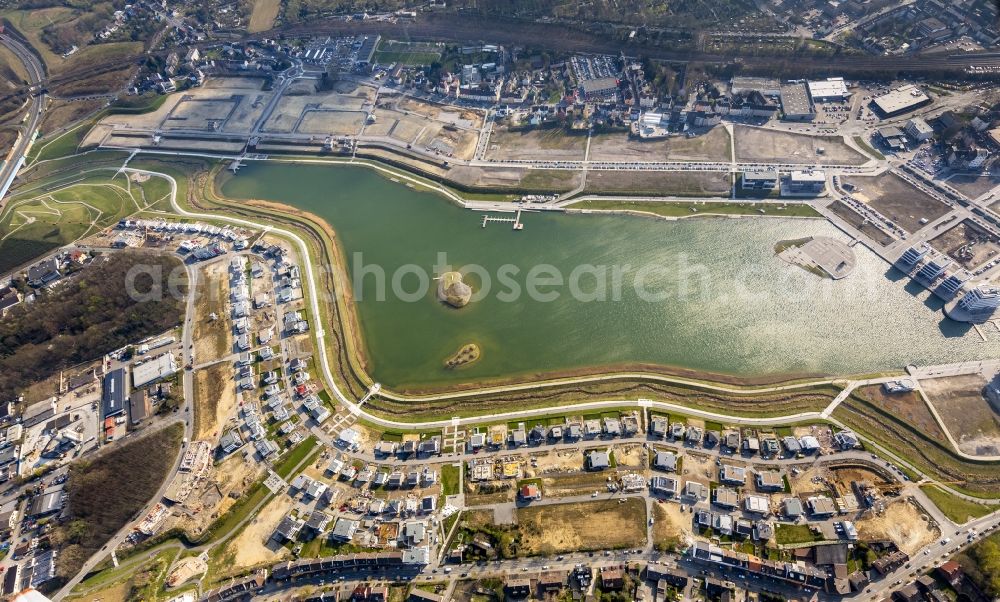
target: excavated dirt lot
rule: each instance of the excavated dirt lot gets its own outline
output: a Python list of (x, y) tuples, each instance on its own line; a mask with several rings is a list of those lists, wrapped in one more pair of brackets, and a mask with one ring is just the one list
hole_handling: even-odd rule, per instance
[(631, 498), (622, 503), (616, 500), (530, 507), (517, 509), (518, 530), (521, 534), (521, 552), (526, 555), (539, 554), (554, 554), (577, 551), (634, 547), (641, 547), (646, 542), (646, 516), (645, 501), (640, 498)]
[(913, 186), (895, 174), (886, 173), (873, 177), (856, 176), (844, 177), (843, 181), (856, 187), (853, 197), (866, 203), (907, 231), (912, 233), (922, 228), (921, 219), (933, 221), (949, 212), (949, 207)]
[(990, 259), (995, 258), (1000, 250), (1000, 241), (970, 221), (964, 220), (931, 240), (930, 243), (934, 248), (947, 254), (964, 267), (970, 269), (974, 268)]
[(265, 563), (273, 563), (290, 555), (289, 551), (270, 538), (281, 519), (292, 509), (295, 500), (285, 495), (278, 495), (269, 503), (248, 523), (240, 534), (228, 544), (225, 554), (232, 561), (226, 566), (229, 570), (237, 572), (241, 569), (253, 567)]
[(982, 391), (987, 381), (979, 375), (971, 375), (920, 381), (925, 393), (941, 416), (948, 430), (963, 452), (975, 455), (1000, 455), (1000, 412), (984, 398)]
[(195, 401), (195, 439), (213, 441), (220, 435), (219, 428), (231, 417), (235, 415), (237, 399), (233, 377), (233, 368), (227, 363), (221, 363), (196, 371), (194, 375)]
[(726, 162), (730, 161), (730, 138), (724, 127), (715, 127), (706, 133), (690, 138), (680, 136), (663, 139), (646, 141), (630, 137), (623, 133), (613, 133), (596, 135), (591, 139), (590, 161), (621, 161), (626, 160), (649, 161), (681, 160), (698, 161), (717, 161)]
[(687, 542), (692, 542), (694, 538), (692, 527), (692, 514), (680, 511), (680, 504), (666, 503), (654, 503), (654, 527), (653, 532), (654, 544), (676, 541), (682, 545)]
[(497, 160), (519, 159), (524, 160), (584, 160), (587, 137), (585, 133), (569, 134), (558, 128), (511, 131), (505, 126), (495, 126), (490, 138), (487, 158)]
[(889, 505), (881, 516), (866, 517), (856, 522), (859, 535), (862, 540), (871, 540), (888, 539), (893, 541), (906, 553), (912, 555), (925, 546), (932, 542), (940, 533), (937, 528), (931, 528), (919, 509), (908, 501), (901, 500)]
[[(225, 308), (229, 293), (228, 282), (228, 264), (224, 262), (217, 262), (206, 266), (200, 275), (200, 281), (202, 294), (195, 304), (194, 338), (196, 363), (210, 362), (221, 358), (229, 354), (233, 348), (232, 326)], [(214, 312), (216, 320), (210, 319)]]
[(778, 161), (788, 163), (845, 165), (862, 165), (869, 159), (847, 145), (842, 138), (829, 136), (813, 136), (782, 132), (774, 130), (736, 125), (734, 129), (737, 159), (741, 161)]
[(168, 587), (175, 588), (200, 575), (204, 574), (208, 568), (206, 563), (200, 556), (181, 559), (175, 564), (167, 578), (166, 583)]

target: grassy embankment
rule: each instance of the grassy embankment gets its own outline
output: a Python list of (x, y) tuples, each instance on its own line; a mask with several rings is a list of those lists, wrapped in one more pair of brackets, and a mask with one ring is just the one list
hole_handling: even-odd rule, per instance
[(854, 136), (853, 140), (861, 149), (870, 155), (879, 160), (885, 160), (885, 156), (880, 152), (874, 148), (868, 143), (860, 136)]
[(58, 130), (50, 135), (41, 137), (33, 143), (32, 147), (26, 158), (27, 164), (70, 156), (75, 153), (86, 136), (94, 125), (106, 115), (119, 113), (140, 114), (155, 111), (167, 100), (167, 95), (145, 95), (120, 99), (110, 107), (101, 110), (65, 130)]
[(934, 485), (922, 485), (921, 489), (940, 510), (950, 519), (958, 524), (963, 524), (969, 521), (986, 515), (998, 509), (997, 507), (993, 507), (969, 501), (951, 494)]
[[(960, 492), (984, 499), (1000, 499), (1000, 464), (994, 462), (969, 460), (955, 454), (946, 443), (930, 437), (914, 428), (906, 422), (882, 410), (856, 395), (850, 395), (835, 410), (832, 417), (867, 438), (874, 441), (924, 474)], [(917, 477), (911, 473), (910, 478)]]
[[(371, 401), (365, 406), (371, 413), (414, 421), (451, 416), (471, 417), (494, 412), (499, 408), (509, 409), (535, 409), (601, 399), (635, 399), (642, 398), (678, 404), (685, 407), (749, 417), (772, 417), (811, 411), (822, 411), (841, 390), (835, 385), (806, 386), (791, 390), (767, 393), (734, 393), (714, 391), (698, 383), (671, 383), (648, 380), (623, 378), (618, 380), (571, 384), (560, 384), (559, 379), (536, 389), (471, 395), (459, 398), (428, 400), (412, 397), (403, 402), (380, 398)], [(647, 367), (647, 372), (655, 373), (656, 367)]]
[(147, 557), (123, 564), (117, 568), (112, 568), (90, 576), (77, 585), (66, 599), (84, 601), (122, 598), (126, 600), (153, 600), (163, 593), (168, 570), (180, 553), (180, 548), (172, 547), (153, 552)]

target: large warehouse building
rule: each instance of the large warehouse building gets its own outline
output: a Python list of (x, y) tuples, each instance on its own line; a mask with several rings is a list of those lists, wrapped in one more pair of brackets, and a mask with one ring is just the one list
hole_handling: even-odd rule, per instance
[(921, 90), (915, 85), (910, 84), (895, 89), (881, 96), (875, 98), (872, 103), (877, 112), (884, 118), (892, 117), (906, 113), (929, 104), (932, 100)]
[(841, 76), (820, 81), (809, 81), (807, 84), (810, 96), (813, 102), (840, 102), (848, 99), (851, 95), (845, 81)]
[(816, 115), (813, 104), (809, 96), (807, 88), (804, 83), (798, 83), (794, 84), (786, 84), (781, 86), (781, 103), (783, 119), (791, 121), (811, 121)]
[(177, 372), (177, 365), (174, 354), (168, 352), (134, 367), (133, 372), (134, 387), (139, 388), (163, 378), (167, 378)]
[(126, 381), (126, 372), (124, 368), (119, 368), (106, 374), (104, 377), (102, 385), (102, 412), (103, 418), (114, 417), (124, 413), (126, 408), (125, 403), (128, 396), (128, 391)]

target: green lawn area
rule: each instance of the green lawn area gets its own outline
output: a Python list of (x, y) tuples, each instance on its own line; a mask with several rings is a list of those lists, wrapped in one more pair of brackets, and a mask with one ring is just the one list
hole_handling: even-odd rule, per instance
[(630, 211), (640, 211), (667, 217), (687, 217), (700, 214), (747, 215), (772, 215), (794, 217), (821, 217), (810, 205), (799, 203), (747, 202), (668, 202), (587, 200), (571, 205), (572, 209)]
[(130, 184), (121, 176), (113, 180), (104, 175), (87, 175), (78, 181), (56, 188), (35, 188), (12, 198), (0, 216), (0, 271), (5, 271), (29, 261), (50, 250), (82, 238), (114, 224), (119, 220), (164, 197), (168, 191), (166, 181), (147, 181), (149, 194), (145, 193), (146, 187)]
[(275, 473), (285, 479), (291, 476), (293, 469), (308, 456), (318, 445), (318, 441), (315, 436), (310, 436), (293, 449), (286, 453), (285, 457), (274, 467)]
[(74, 588), (70, 596), (77, 596), (84, 600), (88, 599), (84, 592), (100, 587), (126, 581), (146, 569), (156, 569), (157, 576), (146, 584), (145, 590), (150, 593), (158, 592), (167, 574), (165, 570), (171, 565), (180, 553), (180, 549), (173, 548), (160, 551), (150, 558), (133, 564), (127, 562), (118, 567), (111, 567), (89, 576)]
[(989, 506), (968, 501), (953, 495), (933, 485), (922, 485), (921, 489), (942, 512), (950, 519), (958, 524), (962, 524), (971, 520), (987, 515), (1000, 507), (996, 506)]
[(416, 43), (393, 40), (383, 40), (376, 51), (375, 60), (379, 63), (385, 65), (391, 63), (401, 63), (405, 65), (428, 65), (441, 58), (441, 52), (435, 44), (429, 43)]
[(405, 65), (429, 65), (440, 58), (440, 54), (431, 52), (410, 52), (388, 51), (377, 51), (375, 54), (375, 60), (382, 65), (393, 63), (401, 63)]
[(442, 491), (443, 495), (455, 495), (459, 493), (460, 473), (462, 467), (451, 464), (447, 464), (442, 467), (441, 472), (441, 477)]
[(808, 525), (799, 525), (777, 524), (775, 528), (775, 540), (777, 544), (787, 545), (807, 543), (816, 541), (821, 538), (813, 533)]
[(880, 160), (884, 160), (885, 156), (865, 141), (863, 137), (859, 136), (855, 136), (853, 139), (855, 143), (867, 153), (871, 155)]
[(93, 124), (91, 120), (79, 124), (50, 140), (40, 139), (34, 143), (27, 157), (27, 163), (32, 163), (36, 161), (47, 160), (68, 156), (74, 154)]

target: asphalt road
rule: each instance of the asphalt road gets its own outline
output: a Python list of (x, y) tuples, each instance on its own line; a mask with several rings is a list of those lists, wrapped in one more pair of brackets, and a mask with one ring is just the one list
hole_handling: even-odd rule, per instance
[[(45, 103), (45, 95), (31, 93), (27, 118), (22, 127), (21, 137), (17, 145), (12, 150), (7, 161), (0, 170), (0, 209), (3, 205), (3, 199), (31, 144), (41, 119)], [(45, 78), (44, 68), (39, 59), (23, 44), (17, 39), (8, 34), (0, 34), (0, 43), (9, 49), (24, 65), (29, 75), (32, 89)]]
[(141, 520), (160, 502), (180, 468), (181, 460), (193, 433), (193, 382), (192, 371), (186, 369), (193, 359), (192, 342), (196, 280), (198, 271), (185, 263), (189, 281), (182, 337), (183, 402), (180, 412), (184, 422), (184, 438), (180, 453), (176, 457), (172, 468), (156, 493), (137, 515), (137, 519), (126, 523), (100, 551), (89, 558), (80, 569), (53, 597), (54, 601), (62, 600), (100, 562), (105, 558), (106, 554), (112, 552), (125, 541), (128, 536), (134, 532), (137, 522)]

